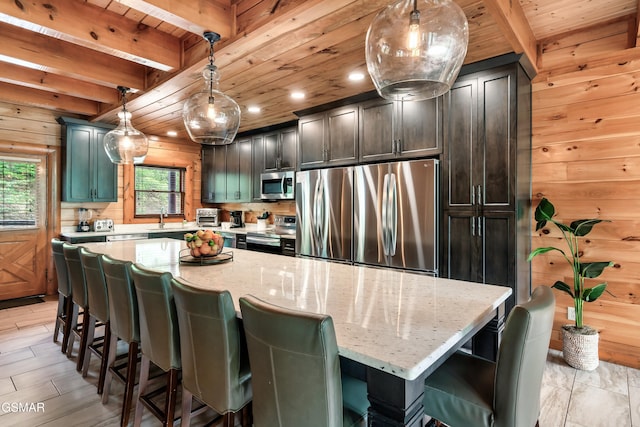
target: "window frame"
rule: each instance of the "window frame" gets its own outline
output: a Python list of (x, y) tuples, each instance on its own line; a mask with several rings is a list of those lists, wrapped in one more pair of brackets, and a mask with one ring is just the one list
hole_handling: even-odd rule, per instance
[(137, 214), (137, 191), (148, 191), (146, 190), (137, 190), (135, 180), (137, 167), (145, 168), (166, 169), (177, 171), (180, 173), (180, 191), (152, 190), (148, 192), (170, 193), (179, 193), (181, 202), (180, 203), (180, 208), (181, 212), (177, 213), (165, 213), (164, 218), (186, 218), (186, 214), (185, 210), (186, 206), (185, 199), (187, 194), (186, 187), (187, 174), (188, 172), (186, 167), (151, 164), (144, 163), (146, 164), (133, 165), (132, 170), (132, 181), (133, 203), (133, 219), (140, 219), (157, 218), (161, 212), (149, 214)]

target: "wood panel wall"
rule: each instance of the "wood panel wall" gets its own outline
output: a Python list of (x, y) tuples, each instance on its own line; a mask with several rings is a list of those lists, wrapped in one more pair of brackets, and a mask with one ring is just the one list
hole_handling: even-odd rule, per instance
[[(627, 38), (620, 35), (623, 26), (615, 22), (598, 32), (574, 34), (553, 40), (543, 58), (545, 67), (533, 84), (533, 186), (532, 190), (534, 207), (542, 197), (547, 197), (556, 207), (557, 218), (564, 221), (586, 218), (601, 218), (612, 222), (597, 225), (580, 247), (585, 261), (614, 261), (615, 267), (606, 269), (601, 279), (607, 282), (610, 294), (605, 294), (597, 301), (585, 304), (584, 321), (600, 331), (600, 359), (640, 369), (640, 203), (640, 53), (637, 48), (627, 49)], [(534, 259), (532, 265), (532, 286), (551, 285), (558, 279), (571, 284), (571, 273), (565, 260), (555, 255), (548, 254)], [(556, 291), (557, 303), (552, 348), (561, 348), (561, 325), (573, 323), (567, 319), (567, 307), (573, 307), (573, 301), (566, 295)], [(532, 247), (563, 245), (560, 233), (548, 226), (540, 232), (532, 231)]]

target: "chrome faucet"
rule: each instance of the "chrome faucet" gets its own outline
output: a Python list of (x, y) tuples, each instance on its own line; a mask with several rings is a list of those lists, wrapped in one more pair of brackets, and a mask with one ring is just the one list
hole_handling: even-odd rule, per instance
[(164, 221), (165, 209), (163, 208), (161, 208), (160, 215), (160, 219), (159, 228), (162, 229), (164, 228)]

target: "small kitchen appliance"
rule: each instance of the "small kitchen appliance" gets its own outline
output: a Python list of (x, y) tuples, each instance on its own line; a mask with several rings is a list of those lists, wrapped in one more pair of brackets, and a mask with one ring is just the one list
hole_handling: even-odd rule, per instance
[(262, 173), (260, 178), (261, 192), (261, 199), (266, 201), (281, 200), (293, 200), (295, 191), (295, 171), (281, 171), (279, 172)]
[(77, 232), (89, 232), (91, 229), (89, 222), (92, 217), (92, 211), (85, 208), (78, 208), (78, 218), (79, 222), (77, 228)]
[(243, 211), (231, 211), (230, 214), (230, 218), (231, 224), (230, 228), (239, 228), (244, 226), (243, 215)]
[(112, 219), (96, 219), (93, 224), (93, 228), (95, 232), (109, 232), (113, 231), (114, 225), (114, 223)]
[(215, 208), (200, 208), (196, 210), (196, 222), (198, 227), (215, 227), (220, 226), (219, 209)]

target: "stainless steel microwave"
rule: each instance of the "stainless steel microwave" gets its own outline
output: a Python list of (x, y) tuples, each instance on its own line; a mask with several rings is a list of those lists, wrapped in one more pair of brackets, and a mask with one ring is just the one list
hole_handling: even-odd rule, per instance
[(261, 200), (290, 200), (294, 199), (295, 179), (295, 171), (283, 171), (281, 172), (262, 173), (260, 182), (261, 188)]

